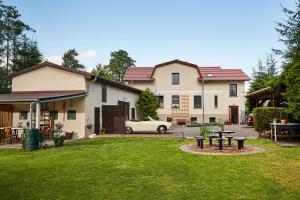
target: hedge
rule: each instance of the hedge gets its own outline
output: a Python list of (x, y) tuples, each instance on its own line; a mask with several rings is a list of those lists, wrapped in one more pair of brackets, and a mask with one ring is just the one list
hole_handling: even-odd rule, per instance
[(261, 132), (264, 130), (269, 130), (270, 128), (270, 123), (272, 123), (274, 118), (278, 121), (281, 119), (285, 118), (285, 120), (287, 116), (286, 112), (286, 108), (274, 107), (258, 107), (253, 109), (254, 119), (254, 127), (256, 131)]

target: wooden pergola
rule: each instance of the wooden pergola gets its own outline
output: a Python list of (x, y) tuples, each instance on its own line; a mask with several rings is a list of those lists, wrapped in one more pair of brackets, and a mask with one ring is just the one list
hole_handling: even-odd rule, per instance
[[(282, 96), (281, 92), (275, 92), (271, 87), (267, 87), (250, 93), (245, 96), (245, 97), (253, 100), (257, 103), (256, 104), (257, 108), (261, 102), (267, 100), (268, 100), (272, 101), (273, 107), (281, 107), (284, 102), (283, 95)], [(279, 90), (282, 91), (283, 91), (283, 89)]]

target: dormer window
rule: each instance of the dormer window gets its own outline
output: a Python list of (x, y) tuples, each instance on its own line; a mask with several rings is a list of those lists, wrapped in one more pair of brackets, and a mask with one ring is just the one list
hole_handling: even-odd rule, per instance
[(179, 85), (179, 73), (172, 73), (172, 85)]
[(208, 72), (207, 77), (213, 77), (213, 74), (209, 73)]

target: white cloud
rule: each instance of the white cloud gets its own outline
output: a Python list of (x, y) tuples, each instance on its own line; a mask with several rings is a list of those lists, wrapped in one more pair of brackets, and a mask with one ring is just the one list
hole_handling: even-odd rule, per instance
[(51, 56), (46, 59), (47, 60), (50, 62), (52, 62), (56, 64), (61, 65), (62, 63), (62, 56), (57, 56), (59, 55), (55, 56)]
[(98, 56), (96, 51), (94, 50), (89, 50), (84, 52), (78, 53), (80, 54), (76, 57), (80, 60), (84, 60), (82, 59), (89, 60), (96, 59)]
[[(87, 50), (89, 51), (79, 52), (79, 55), (76, 57), (80, 60), (79, 61), (85, 60), (84, 61), (90, 60), (94, 60), (98, 58), (97, 52), (94, 50)], [(56, 56), (51, 56), (46, 59), (50, 62), (51, 62), (61, 65), (62, 63), (62, 56), (60, 55), (54, 55)]]

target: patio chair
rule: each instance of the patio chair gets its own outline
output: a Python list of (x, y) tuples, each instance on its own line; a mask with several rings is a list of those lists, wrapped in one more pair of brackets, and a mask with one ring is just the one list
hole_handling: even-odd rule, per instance
[(8, 143), (12, 144), (12, 139), (13, 141), (12, 134), (12, 129), (10, 128), (4, 128), (2, 142), (2, 144), (6, 144)]

